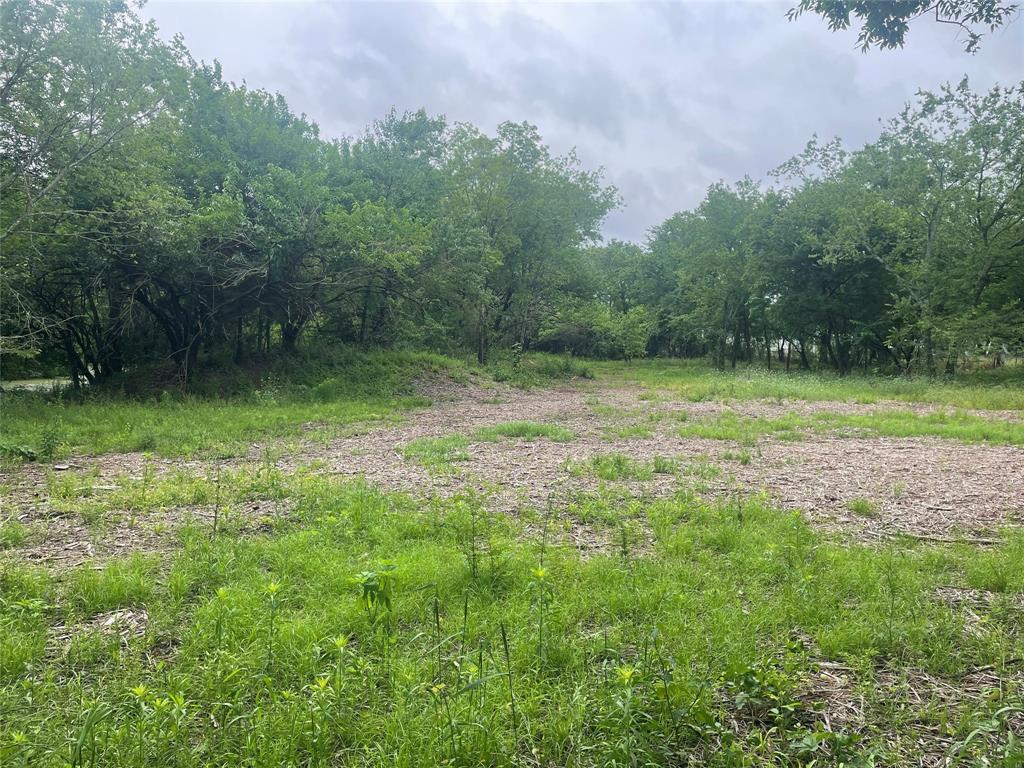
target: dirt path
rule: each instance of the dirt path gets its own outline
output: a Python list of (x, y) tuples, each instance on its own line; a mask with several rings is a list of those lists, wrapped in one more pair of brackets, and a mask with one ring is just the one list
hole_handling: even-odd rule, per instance
[[(1024, 449), (1008, 446), (971, 445), (937, 438), (845, 437), (808, 433), (800, 442), (763, 437), (749, 450), (732, 442), (679, 436), (676, 415), (684, 411), (689, 419), (713, 417), (727, 411), (741, 416), (762, 418), (795, 413), (866, 413), (906, 407), (901, 404), (860, 404), (817, 402), (686, 402), (638, 399), (636, 391), (590, 387), (523, 392), (507, 390), (496, 403), (493, 391), (466, 388), (452, 400), (412, 414), (408, 422), (337, 440), (326, 446), (309, 444), (289, 461), (297, 465), (317, 458), (335, 475), (365, 477), (372, 485), (423, 494), (449, 494), (472, 489), (491, 495), (496, 508), (510, 511), (521, 504), (544, 505), (550, 495), (562, 500), (599, 485), (594, 476), (569, 470), (600, 454), (619, 453), (645, 463), (659, 457), (678, 460), (682, 476), (656, 474), (648, 480), (622, 483), (634, 495), (670, 496), (696, 474), (698, 490), (710, 494), (767, 491), (779, 504), (803, 511), (821, 526), (847, 528), (869, 536), (899, 532), (928, 536), (985, 535), (1005, 525), (1024, 523)], [(403, 456), (403, 447), (416, 438), (467, 435), (469, 460), (452, 463), (450, 472), (433, 472)], [(483, 426), (523, 420), (559, 424), (577, 435), (571, 442), (472, 439), (473, 432)], [(651, 437), (614, 438), (615, 428), (639, 422)], [(1014, 413), (989, 412), (989, 418), (1017, 418)]]
[[(680, 424), (727, 414), (761, 418), (829, 412), (862, 413), (909, 408), (903, 404), (860, 404), (798, 401), (685, 402), (631, 390), (593, 384), (529, 391), (457, 385), (446, 381), (423, 385), (435, 405), (410, 413), (404, 422), (368, 425), (365, 431), (325, 443), (307, 439), (285, 451), (282, 443), (254, 445), (247, 459), (212, 462), (151, 459), (135, 453), (74, 460), (71, 472), (91, 468), (90, 480), (101, 492), (122, 476), (139, 477), (147, 468), (159, 477), (179, 470), (204, 475), (213, 468), (265, 461), (267, 447), (281, 454), (276, 466), (287, 471), (316, 462), (317, 471), (350, 478), (364, 477), (373, 486), (426, 496), (478, 491), (494, 509), (514, 513), (525, 506), (543, 507), (551, 497), (560, 508), (603, 486), (615, 486), (623, 497), (664, 498), (687, 488), (710, 497), (766, 492), (782, 507), (801, 510), (818, 526), (871, 540), (903, 532), (926, 537), (991, 536), (1002, 526), (1024, 524), (1024, 448), (969, 444), (934, 438), (855, 437), (805, 432), (798, 441), (761, 436), (753, 446), (679, 435)], [(64, 568), (91, 559), (173, 546), (175, 530), (184, 520), (211, 517), (210, 509), (165, 509), (139, 515), (111, 514), (98, 533), (75, 514), (54, 513), (47, 497), (47, 466), (28, 464), (7, 475), (2, 511), (44, 533), (22, 548), (22, 557)], [(404, 448), (411, 440), (457, 435), (468, 438), (468, 460), (454, 462), (444, 471), (431, 470), (405, 456)], [(480, 440), (473, 436), (478, 428), (515, 421), (530, 421), (561, 425), (575, 433), (571, 441)], [(587, 467), (595, 456), (618, 453), (644, 466), (659, 458), (675, 464), (675, 473), (649, 473), (646, 478), (602, 482)], [(607, 548), (610, 532), (572, 520), (567, 534), (581, 550)], [(256, 501), (242, 511), (256, 529), (288, 508)], [(981, 412), (988, 419), (1015, 419), (1017, 413)], [(919, 413), (936, 409), (918, 405), (909, 409)]]

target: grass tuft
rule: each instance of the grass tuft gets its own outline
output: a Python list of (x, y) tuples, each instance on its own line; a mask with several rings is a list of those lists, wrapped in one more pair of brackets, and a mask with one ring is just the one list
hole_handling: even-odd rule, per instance
[(504, 438), (518, 439), (530, 441), (542, 438), (557, 442), (570, 442), (576, 437), (572, 431), (560, 426), (529, 421), (515, 421), (481, 428), (474, 433), (476, 440), (495, 441)]
[(443, 471), (450, 470), (454, 462), (468, 461), (470, 457), (468, 450), (469, 441), (464, 435), (450, 435), (449, 436), (433, 438), (427, 437), (411, 440), (403, 449), (403, 454), (406, 459), (415, 461), (435, 471)]

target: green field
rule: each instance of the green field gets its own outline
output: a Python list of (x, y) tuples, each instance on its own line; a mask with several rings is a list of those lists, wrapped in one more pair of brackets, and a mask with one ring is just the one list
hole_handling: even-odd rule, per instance
[[(670, 457), (634, 458), (627, 450), (644, 436), (594, 431), (605, 451), (567, 465), (568, 476), (593, 479), (594, 493), (506, 512), (493, 509), (485, 493), (399, 493), (331, 475), (330, 460), (301, 453), (368, 428), (392, 429), (430, 410), (411, 384), (426, 369), (495, 389), (495, 399), (519, 397), (485, 371), (436, 360), (406, 361), (386, 389), (360, 393), (344, 383), (231, 398), (132, 402), (96, 394), (82, 401), (21, 394), (4, 399), (4, 445), (24, 445), (39, 459), (33, 464), (8, 451), (4, 473), (4, 520), (0, 535), (0, 761), (4, 766), (651, 765), (908, 765), (941, 758), (953, 765), (1020, 765), (1024, 642), (1024, 536), (1011, 528), (994, 532), (995, 544), (933, 542), (903, 535), (873, 542), (816, 527), (758, 492), (718, 499), (704, 493), (700, 468)], [(682, 395), (679, 403), (777, 398), (938, 403), (959, 409), (945, 419), (916, 414), (783, 419), (783, 428), (736, 418), (673, 420), (666, 432), (737, 445), (732, 461), (788, 430), (810, 439), (824, 429), (958, 441), (1020, 445), (1020, 423), (963, 411), (971, 407), (1018, 408), (1021, 394), (1008, 382), (952, 384), (714, 373), (694, 365), (659, 363), (593, 365), (596, 379), (516, 374), (532, 386), (522, 397), (543, 397), (553, 383), (583, 399), (631, 387), (639, 409)], [(445, 474), (511, 442), (537, 450), (570, 450), (586, 436), (564, 424), (498, 419), (488, 426), (409, 441), (400, 461)], [(70, 522), (97, 544), (111, 535), (139, 535), (137, 547), (72, 563), (38, 561), (52, 526)], [(142, 470), (91, 465), (89, 456), (145, 450)], [(630, 489), (658, 478), (673, 480), (672, 492), (656, 497)], [(875, 502), (850, 502), (850, 513), (870, 518)], [(597, 543), (582, 551), (569, 534), (582, 530)], [(224, 462), (257, 440), (262, 454)], [(159, 464), (159, 457), (191, 456), (189, 465)], [(525, 368), (552, 368), (549, 358), (528, 358)], [(626, 409), (604, 406), (610, 418), (630, 417)]]

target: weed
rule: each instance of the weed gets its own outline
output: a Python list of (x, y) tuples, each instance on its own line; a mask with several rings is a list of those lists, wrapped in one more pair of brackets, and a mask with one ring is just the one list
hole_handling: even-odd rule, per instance
[[(86, 564), (52, 575), (13, 556), (0, 559), (0, 764), (54, 766), (327, 765), (352, 760), (366, 766), (561, 764), (586, 765), (915, 765), (933, 758), (936, 743), (954, 764), (1019, 763), (1019, 692), (1012, 683), (1023, 647), (1016, 600), (1024, 587), (1024, 535), (1009, 530), (994, 546), (897, 541), (888, 551), (814, 531), (798, 514), (776, 509), (764, 498), (702, 499), (691, 486), (654, 502), (613, 480), (648, 479), (656, 473), (711, 479), (721, 471), (706, 457), (682, 464), (663, 456), (643, 462), (615, 453), (570, 465), (573, 472), (609, 481), (544, 511), (542, 540), (529, 535), (536, 517), (488, 512), (483, 499), (468, 496), (424, 501), (340, 481), (309, 468), (286, 473), (272, 450), (250, 464), (203, 473), (147, 466), (139, 475), (100, 480), (95, 471), (49, 473), (50, 510), (103, 522), (110, 513), (213, 505), (213, 531), (193, 525), (179, 530), (180, 551)], [(152, 432), (157, 451), (174, 455), (244, 451), (254, 438), (289, 437), (313, 418), (331, 426), (393, 417), (404, 406), (397, 389), (364, 389), (336, 373), (312, 378), (304, 395), (281, 380), (257, 400), (215, 402), (179, 396), (150, 405), (91, 399), (59, 408), (43, 399), (13, 399), (15, 442), (41, 449), (42, 426), (59, 418), (64, 427), (59, 450), (123, 450)], [(816, 396), (831, 386), (854, 397), (916, 396), (1006, 404), (1020, 393), (931, 384), (714, 373), (653, 360), (623, 367), (594, 363), (600, 374), (650, 378), (649, 389), (691, 397)], [(763, 435), (795, 436), (839, 429), (870, 430), (871, 413), (860, 423), (782, 415), (779, 423), (685, 421), (747, 444)], [(844, 732), (808, 688), (828, 664), (842, 665), (852, 691), (885, 691), (864, 698), (857, 735)], [(876, 420), (886, 430), (927, 430), (960, 439), (1010, 440), (1015, 432), (984, 431), (970, 414)], [(550, 525), (572, 518), (605, 526), (611, 549), (581, 552), (550, 536)], [(293, 509), (270, 529), (241, 531), (227, 512), (252, 499), (273, 499)], [(446, 467), (468, 453), (468, 437), (411, 446), (410, 459)], [(104, 627), (105, 613), (128, 608), (148, 612), (146, 634), (126, 641)], [(979, 618), (965, 633), (964, 611), (938, 597), (938, 586), (989, 593), (969, 610)], [(962, 695), (939, 715), (913, 683), (917, 675)], [(502, 426), (490, 439), (558, 439), (518, 423)], [(962, 681), (981, 668), (1000, 682), (989, 694), (975, 696)], [(538, 358), (524, 353), (513, 375), (538, 381)], [(54, 627), (86, 627), (54, 652)], [(4, 522), (0, 546), (16, 546), (23, 531)], [(904, 681), (897, 687), (880, 687), (877, 669)], [(651, 532), (650, 546), (636, 546), (640, 529)], [(751, 451), (732, 447), (729, 460), (740, 461)]]
[(878, 503), (868, 499), (862, 498), (855, 498), (848, 500), (845, 504), (846, 508), (854, 514), (863, 517), (876, 517), (878, 513)]
[(9, 517), (0, 521), (0, 550), (11, 549), (21, 546), (28, 538), (29, 534), (29, 527), (12, 517)]
[(510, 438), (531, 441), (541, 438), (549, 439), (555, 442), (571, 442), (575, 437), (574, 433), (566, 428), (554, 425), (528, 421), (515, 421), (481, 428), (474, 433), (474, 437), (479, 440), (494, 441), (504, 438)]
[(375, 570), (362, 572), (355, 577), (354, 582), (359, 588), (359, 603), (364, 609), (372, 626), (382, 622), (387, 626), (390, 626), (394, 585), (393, 578), (394, 565), (386, 564)]
[(729, 461), (735, 461), (744, 466), (749, 465), (752, 457), (749, 450), (742, 450), (738, 451), (726, 451), (721, 454), (721, 459)]
[(678, 463), (677, 459), (660, 456), (655, 456), (652, 461), (651, 468), (654, 474), (674, 475), (678, 470)]
[(577, 475), (589, 473), (594, 475), (603, 480), (650, 480), (655, 472), (651, 466), (638, 462), (623, 453), (609, 453), (592, 457), (589, 461), (570, 465), (570, 472)]
[(647, 424), (629, 424), (617, 426), (606, 426), (603, 430), (605, 440), (649, 439), (655, 435), (653, 431)]
[(469, 444), (468, 439), (461, 435), (451, 435), (445, 437), (431, 438), (427, 437), (414, 439), (403, 448), (403, 454), (406, 459), (417, 461), (433, 471), (450, 471), (454, 462), (468, 461), (470, 457), (467, 449)]

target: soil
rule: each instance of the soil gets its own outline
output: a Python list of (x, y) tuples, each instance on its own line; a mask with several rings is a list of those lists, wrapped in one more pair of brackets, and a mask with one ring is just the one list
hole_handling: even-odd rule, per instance
[[(667, 496), (679, 490), (689, 467), (716, 464), (722, 472), (716, 479), (697, 483), (697, 490), (713, 495), (765, 491), (782, 507), (801, 510), (816, 524), (870, 538), (900, 533), (936, 538), (993, 536), (1002, 526), (1024, 523), (1024, 450), (1016, 447), (970, 444), (936, 438), (855, 437), (808, 433), (799, 442), (763, 437), (750, 449), (725, 441), (678, 436), (675, 415), (684, 410), (689, 418), (708, 418), (730, 410), (742, 416), (775, 417), (789, 413), (864, 412), (906, 408), (901, 404), (751, 401), (734, 403), (639, 400), (635, 391), (569, 388), (524, 392), (507, 389), (496, 403), (494, 391), (464, 387), (459, 397), (412, 414), (405, 423), (378, 427), (322, 445), (310, 443), (286, 460), (293, 467), (317, 458), (332, 474), (365, 478), (371, 485), (426, 495), (446, 495), (473, 490), (489, 495), (494, 508), (510, 512), (525, 504), (542, 508), (549, 499), (564, 500), (599, 485), (592, 475), (570, 471), (598, 454), (619, 453), (647, 463), (655, 457), (677, 458), (685, 476), (655, 475), (651, 480), (622, 483), (634, 495)], [(403, 447), (413, 439), (457, 434), (469, 436), (469, 461), (453, 462), (449, 472), (433, 472), (403, 456)], [(574, 431), (576, 439), (563, 443), (541, 440), (475, 441), (472, 436), (479, 427), (521, 420), (555, 423)], [(651, 430), (651, 438), (609, 439), (608, 427), (637, 422)], [(850, 510), (850, 505), (861, 499), (873, 507), (867, 516)], [(982, 412), (988, 419), (1017, 418), (1016, 413)]]
[[(708, 418), (728, 412), (747, 417), (776, 417), (790, 413), (870, 413), (888, 410), (937, 411), (935, 406), (905, 404), (785, 401), (692, 402), (591, 383), (528, 391), (431, 378), (419, 382), (419, 392), (435, 401), (433, 406), (409, 413), (405, 421), (370, 424), (323, 443), (306, 431), (296, 450), (279, 444), (254, 444), (247, 458), (214, 462), (155, 459), (137, 453), (75, 459), (60, 467), (28, 464), (7, 473), (3, 512), (29, 525), (36, 534), (14, 551), (22, 558), (61, 568), (134, 551), (160, 551), (176, 545), (176, 529), (187, 520), (202, 521), (213, 516), (208, 509), (172, 509), (110, 515), (99, 527), (86, 525), (78, 516), (53, 512), (46, 494), (48, 472), (91, 470), (99, 493), (123, 475), (138, 477), (148, 465), (158, 475), (178, 470), (205, 473), (216, 467), (266, 461), (268, 447), (286, 472), (315, 461), (319, 471), (425, 497), (480, 492), (493, 510), (516, 514), (525, 507), (563, 509), (564, 503), (603, 484), (585, 466), (594, 456), (616, 452), (643, 463), (661, 457), (678, 461), (678, 474), (656, 474), (648, 480), (613, 481), (624, 495), (645, 498), (667, 497), (687, 488), (710, 497), (765, 492), (781, 507), (802, 511), (814, 525), (842, 534), (872, 541), (900, 534), (943, 540), (964, 537), (983, 541), (997, 536), (1000, 528), (1024, 524), (1024, 448), (973, 444), (935, 438), (900, 438), (806, 432), (797, 441), (762, 436), (754, 446), (678, 435), (680, 419)], [(466, 435), (470, 457), (438, 472), (405, 457), (403, 447), (416, 438)], [(513, 421), (550, 422), (574, 431), (570, 442), (476, 439), (473, 434), (481, 427)], [(585, 553), (616, 547), (612, 527), (564, 520), (565, 541)], [(272, 502), (255, 503), (238, 512), (254, 525), (283, 511)], [(612, 429), (635, 424), (649, 430), (650, 437), (615, 438)], [(974, 413), (995, 420), (1021, 418), (1017, 412), (982, 411)]]

